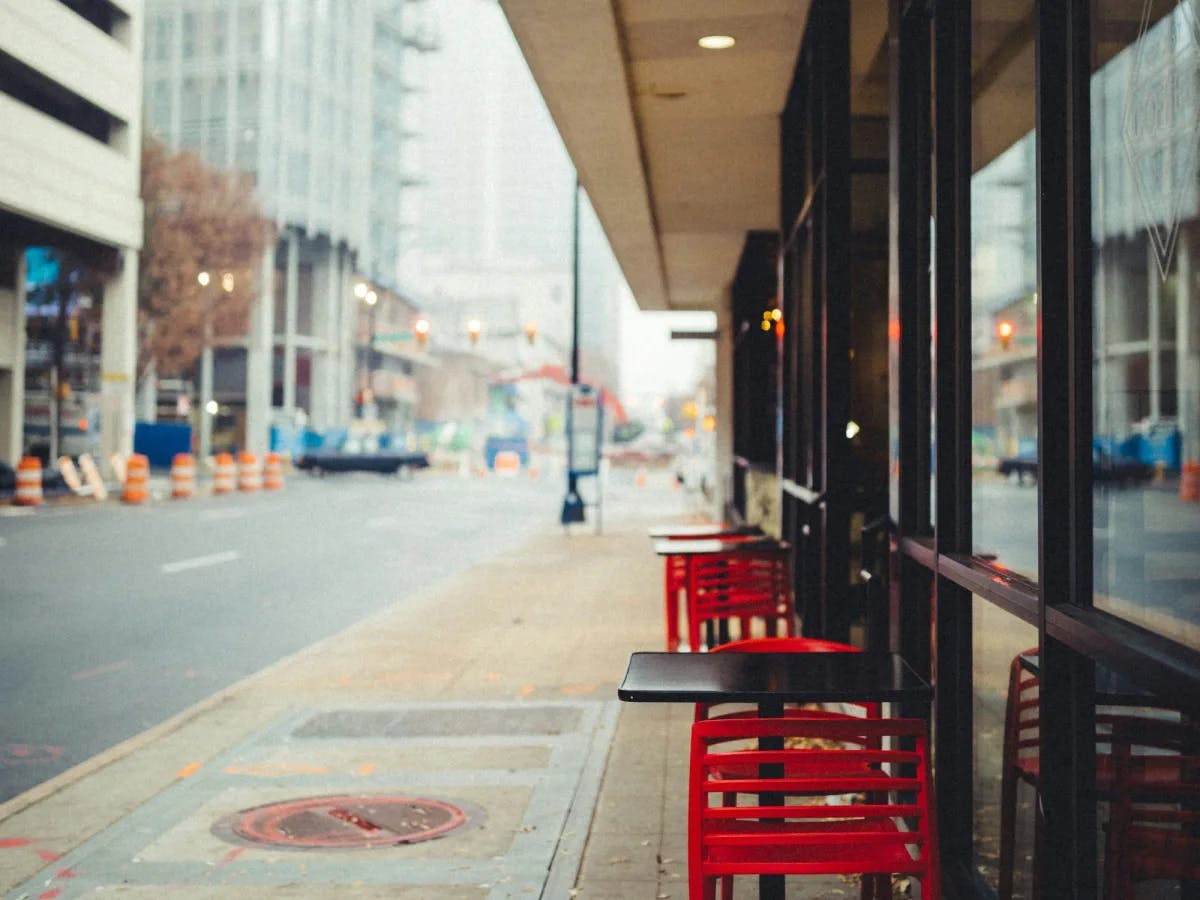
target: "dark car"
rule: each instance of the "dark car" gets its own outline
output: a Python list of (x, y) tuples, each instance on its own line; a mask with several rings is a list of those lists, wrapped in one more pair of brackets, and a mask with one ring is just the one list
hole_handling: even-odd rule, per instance
[[(1109, 484), (1124, 485), (1141, 483), (1151, 480), (1156, 472), (1153, 467), (1136, 459), (1125, 457), (1115, 457), (1098, 449), (1093, 449), (1093, 481), (1098, 484)], [(1036, 481), (1038, 473), (1038, 461), (1035, 455), (1000, 458), (997, 463), (997, 470), (1001, 475), (1014, 478), (1021, 482), (1027, 480)]]
[(372, 452), (318, 451), (305, 452), (294, 460), (295, 467), (316, 474), (336, 472), (359, 471), (377, 472), (383, 474), (395, 474), (428, 467), (428, 457), (422, 452), (380, 450)]
[[(43, 494), (54, 494), (67, 492), (69, 489), (57, 467), (51, 466), (43, 466), (41, 475)], [(10, 497), (15, 493), (16, 483), (16, 472), (6, 460), (0, 460), (0, 497), (6, 498)]]

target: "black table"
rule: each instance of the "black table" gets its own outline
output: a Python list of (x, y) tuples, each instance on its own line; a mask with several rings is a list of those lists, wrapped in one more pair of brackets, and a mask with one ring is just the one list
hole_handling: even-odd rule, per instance
[(698, 653), (636, 652), (631, 655), (625, 676), (618, 690), (618, 699), (631, 702), (756, 703), (764, 716), (787, 703), (852, 702), (931, 702), (932, 688), (898, 654), (846, 653)]
[[(1097, 663), (1095, 669), (1096, 693), (1096, 704), (1100, 706), (1111, 706), (1156, 709), (1178, 709), (1178, 702), (1155, 694), (1141, 686), (1126, 676)], [(1021, 668), (1040, 678), (1040, 653), (1021, 653), (1019, 657)]]
[[(931, 703), (932, 688), (897, 654), (849, 653), (748, 653), (732, 652), (683, 654), (663, 652), (634, 652), (617, 693), (621, 701), (709, 703), (736, 702), (757, 704), (760, 716), (782, 717), (784, 703), (875, 702)], [(760, 898), (783, 900), (786, 881), (780, 875), (760, 875)]]
[(757, 525), (738, 525), (715, 523), (691, 524), (660, 525), (652, 527), (648, 530), (648, 536), (653, 539), (681, 539), (710, 538), (741, 535), (759, 535), (763, 533)]
[(786, 549), (789, 545), (765, 534), (751, 532), (740, 536), (731, 534), (705, 538), (666, 538), (654, 540), (654, 550), (657, 555), (666, 556), (688, 557), (779, 548)]

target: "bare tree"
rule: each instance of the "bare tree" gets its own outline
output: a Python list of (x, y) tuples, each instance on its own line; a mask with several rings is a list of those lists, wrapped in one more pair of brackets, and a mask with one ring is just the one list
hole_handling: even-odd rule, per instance
[[(206, 310), (210, 308), (215, 336), (245, 334), (249, 310), (256, 294), (256, 280), (264, 249), (274, 238), (271, 225), (258, 208), (249, 176), (214, 170), (192, 152), (169, 153), (163, 145), (151, 139), (143, 146), (141, 187), (145, 211), (144, 241), (139, 270), (139, 376), (153, 365), (160, 375), (179, 375), (192, 371), (203, 349)], [(203, 287), (197, 278), (200, 272), (209, 272), (209, 284)]]

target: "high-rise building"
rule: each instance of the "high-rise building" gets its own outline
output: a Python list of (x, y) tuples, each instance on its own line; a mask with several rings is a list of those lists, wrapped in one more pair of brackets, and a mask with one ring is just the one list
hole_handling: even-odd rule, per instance
[[(355, 346), (355, 332), (366, 313), (354, 292), (355, 283), (365, 281), (383, 302), (399, 301), (400, 263), (407, 231), (413, 223), (404, 206), (416, 177), (410, 146), (418, 135), (408, 104), (419, 87), (418, 56), (437, 47), (427, 3), (410, 0), (146, 0), (145, 105), (147, 130), (174, 149), (193, 149), (215, 167), (253, 174), (261, 207), (276, 224), (281, 240), (263, 259), (260, 295), (249, 336), (222, 351), (216, 381), (219, 400), (236, 404), (244, 367), (245, 443), (251, 447), (265, 440), (270, 411), (286, 421), (306, 418), (317, 427), (340, 425), (350, 419), (352, 398), (370, 389), (372, 368), (393, 368), (401, 375), (410, 374), (414, 359), (372, 346), (366, 360)], [(376, 398), (400, 420), (415, 401), (414, 396)]]
[[(13, 460), (25, 450), (26, 286), (26, 248), (37, 246), (64, 249), (91, 270), (107, 272), (100, 304), (100, 388), (87, 402), (94, 404), (103, 458), (132, 450), (138, 253), (142, 239), (142, 212), (138, 180), (141, 140), (142, 0), (0, 0), (0, 213), (0, 458)], [(66, 385), (54, 384), (53, 393), (60, 400), (67, 395)]]
[[(568, 364), (572, 335), (573, 214), (575, 175), (560, 138), (498, 4), (489, 0), (445, 0), (438, 6), (443, 38), (441, 52), (430, 59), (429, 104), (438, 111), (426, 128), (426, 210), (413, 267), (419, 274), (439, 345), (461, 351), (473, 347), (510, 371)], [(583, 378), (614, 387), (623, 278), (586, 198), (580, 222), (580, 355)], [(478, 342), (471, 346), (465, 323), (476, 317), (483, 327)], [(524, 330), (531, 322), (537, 329), (536, 345), (528, 345)]]

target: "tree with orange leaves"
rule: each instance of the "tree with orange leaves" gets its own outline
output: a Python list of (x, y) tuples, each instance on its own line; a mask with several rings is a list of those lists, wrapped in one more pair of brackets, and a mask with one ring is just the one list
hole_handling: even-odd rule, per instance
[[(213, 331), (216, 338), (246, 334), (249, 310), (258, 290), (257, 283), (263, 252), (274, 239), (273, 228), (258, 208), (249, 176), (215, 170), (191, 152), (170, 153), (161, 143), (149, 139), (142, 148), (141, 193), (145, 209), (144, 237), (139, 269), (139, 376), (152, 365), (159, 375), (178, 376), (193, 370), (203, 349), (206, 308), (211, 303)], [(209, 272), (209, 285), (203, 286), (197, 278), (201, 272)]]

